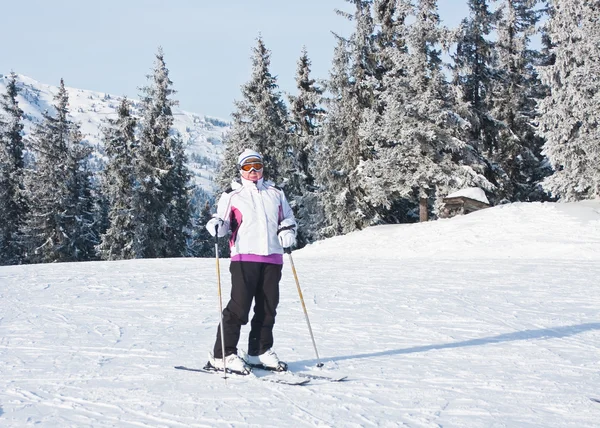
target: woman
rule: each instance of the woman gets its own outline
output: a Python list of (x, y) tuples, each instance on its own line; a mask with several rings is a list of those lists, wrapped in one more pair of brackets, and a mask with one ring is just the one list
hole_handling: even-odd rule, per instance
[[(241, 177), (241, 183), (233, 181), (231, 190), (222, 194), (219, 200), (216, 214), (205, 226), (212, 236), (222, 237), (231, 232), (229, 242), (231, 250), (230, 268), (232, 285), (231, 298), (222, 314), (225, 356), (225, 367), (233, 372), (244, 374), (251, 372), (249, 366), (263, 367), (275, 370), (287, 370), (287, 365), (280, 361), (273, 350), (273, 329), (279, 297), (279, 285), (282, 270), (284, 249), (294, 245), (296, 236), (296, 223), (292, 211), (282, 191), (263, 179), (264, 166), (262, 155), (248, 148), (238, 157), (238, 165)], [(248, 342), (248, 350), (246, 360), (238, 356), (237, 346), (240, 336), (241, 326), (247, 324), (253, 299), (255, 304)], [(213, 353), (209, 354), (209, 364), (217, 369), (224, 370), (220, 329), (219, 327)]]

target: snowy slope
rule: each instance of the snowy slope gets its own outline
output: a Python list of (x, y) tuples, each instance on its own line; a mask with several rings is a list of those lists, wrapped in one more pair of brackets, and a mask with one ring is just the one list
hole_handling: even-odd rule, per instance
[[(589, 399), (600, 395), (600, 201), (571, 204), (514, 204), (486, 209), (466, 216), (415, 225), (381, 226), (314, 244), (293, 254), (316, 340), (325, 368), (319, 372), (289, 264), (285, 265), (276, 333), (276, 351), (295, 369), (350, 376), (346, 383), (313, 382), (306, 386), (284, 386), (246, 379), (225, 381), (219, 377), (173, 370), (174, 365), (202, 366), (215, 337), (218, 317), (215, 259), (174, 259), (0, 267), (0, 426), (87, 427), (316, 427), (598, 427), (600, 420), (600, 404)], [(228, 295), (228, 260), (221, 260), (223, 292)]]
[[(192, 154), (204, 157), (214, 162), (220, 161), (223, 151), (222, 138), (229, 128), (225, 121), (184, 111), (174, 107), (174, 128), (178, 131), (186, 146), (186, 152), (189, 158)], [(67, 87), (69, 98), (69, 107), (72, 119), (81, 125), (81, 129), (85, 139), (95, 146), (103, 146), (101, 141), (102, 135), (101, 130), (102, 121), (107, 118), (116, 118), (116, 111), (122, 97), (103, 93)], [(58, 87), (42, 83), (23, 75), (18, 75), (18, 86), (20, 90), (18, 99), (20, 108), (25, 112), (25, 135), (31, 132), (33, 124), (40, 121), (45, 110), (53, 111), (53, 98), (58, 91)], [(209, 192), (213, 192), (213, 184), (211, 179), (214, 175), (214, 165), (210, 163), (198, 163), (190, 159), (189, 166), (193, 173), (196, 183)], [(6, 94), (6, 84), (9, 77), (0, 74), (0, 94)], [(135, 115), (138, 111), (139, 105), (134, 96), (129, 95), (129, 99), (133, 101), (133, 111)]]

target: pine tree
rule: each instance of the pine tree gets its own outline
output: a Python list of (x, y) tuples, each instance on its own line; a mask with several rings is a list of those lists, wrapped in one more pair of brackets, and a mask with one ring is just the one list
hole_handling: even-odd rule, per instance
[(334, 53), (334, 59), (327, 87), (330, 96), (326, 103), (328, 114), (323, 126), (322, 138), (319, 147), (318, 199), (322, 212), (321, 236), (332, 236), (358, 230), (374, 223), (376, 214), (366, 199), (366, 192), (362, 172), (364, 163), (373, 157), (373, 144), (369, 136), (360, 134), (360, 128), (364, 118), (364, 111), (373, 104), (373, 89), (369, 82), (376, 74), (376, 64), (373, 52), (373, 38), (374, 26), (371, 14), (371, 1), (357, 0), (346, 0), (355, 6), (353, 14), (338, 12), (356, 23), (355, 30), (349, 39), (338, 37), (338, 44)]
[(187, 243), (191, 229), (191, 193), (194, 187), (190, 182), (191, 174), (187, 166), (187, 158), (181, 138), (177, 135), (172, 138), (170, 150), (171, 152), (172, 166), (169, 172), (165, 178), (165, 188), (169, 195), (169, 202), (167, 209), (166, 216), (168, 220), (166, 231), (167, 240), (166, 251), (167, 257), (177, 257), (188, 256)]
[[(376, 73), (375, 72), (376, 82), (375, 91), (381, 92), (385, 90), (382, 86), (382, 80), (385, 75), (394, 69), (394, 64), (390, 56), (391, 53), (397, 51), (406, 52), (407, 46), (407, 33), (406, 18), (410, 16), (413, 9), (411, 2), (406, 0), (375, 0), (373, 8), (375, 13), (374, 22), (376, 30), (374, 36), (374, 41), (373, 45), (375, 53)], [(378, 109), (381, 110), (382, 106), (377, 104)]]
[[(205, 225), (212, 217), (216, 209), (216, 205), (215, 197), (220, 196), (209, 192), (200, 187), (195, 187), (192, 193), (191, 204), (194, 208), (192, 213), (191, 228), (191, 232), (188, 241), (188, 255), (194, 257), (215, 257), (214, 249), (215, 239), (206, 229)], [(220, 244), (218, 248), (220, 258), (230, 258), (230, 250), (229, 246)]]
[(97, 260), (96, 247), (101, 241), (96, 222), (97, 193), (92, 182), (93, 174), (89, 163), (94, 149), (84, 141), (78, 125), (74, 125), (68, 162), (68, 186), (71, 191), (69, 195), (67, 210), (71, 215), (66, 216), (68, 230), (71, 230), (71, 253), (76, 261), (82, 261)]
[(469, 103), (472, 107), (475, 116), (472, 133), (475, 139), (480, 140), (485, 148), (490, 147), (491, 143), (485, 125), (491, 102), (491, 83), (494, 77), (493, 60), (494, 43), (489, 38), (497, 21), (497, 14), (489, 10), (488, 0), (468, 0), (470, 15), (462, 21), (458, 38), (456, 52), (452, 57), (454, 61), (453, 72), (453, 83), (459, 87), (462, 101)]
[(554, 59), (547, 65), (539, 68), (542, 80), (550, 89), (550, 96), (540, 102), (539, 109), (539, 131), (541, 136), (545, 138), (544, 152), (548, 157), (555, 173), (544, 181), (544, 187), (555, 196), (567, 201), (573, 201), (600, 197), (600, 131), (598, 125), (598, 117), (600, 109), (600, 60), (598, 56), (598, 47), (600, 43), (600, 5), (599, 1), (575, 0), (552, 0), (552, 12), (546, 26), (546, 33), (551, 43), (550, 52)]
[(28, 213), (28, 202), (25, 191), (24, 180), (24, 152), (23, 129), (23, 112), (19, 107), (17, 99), (18, 91), (16, 74), (11, 73), (6, 86), (7, 91), (0, 99), (0, 232), (0, 265), (19, 264), (25, 260), (25, 249), (23, 239), (23, 230)]
[(242, 99), (235, 102), (236, 111), (232, 114), (233, 121), (230, 133), (224, 140), (225, 149), (224, 158), (217, 180), (220, 187), (226, 189), (233, 178), (237, 177), (238, 173), (236, 162), (239, 155), (244, 149), (252, 149), (262, 154), (265, 164), (265, 178), (279, 185), (284, 185), (291, 170), (291, 156), (289, 150), (289, 123), (287, 109), (279, 91), (276, 78), (270, 72), (270, 53), (260, 36), (252, 56), (252, 74), (250, 80), (242, 86)]
[(408, 30), (407, 19), (414, 14), (414, 7), (410, 1), (380, 0), (374, 2), (374, 19), (375, 29), (373, 48), (373, 55), (376, 65), (376, 72), (367, 82), (372, 91), (372, 102), (363, 112), (364, 119), (360, 126), (360, 134), (372, 143), (372, 157), (363, 163), (361, 180), (366, 183), (366, 199), (375, 214), (372, 222), (402, 222), (407, 220), (410, 209), (404, 196), (387, 192), (386, 176), (394, 174), (390, 171), (380, 170), (380, 166), (385, 168), (382, 162), (383, 158), (389, 155), (389, 150), (397, 144), (392, 130), (386, 123), (395, 103), (388, 104), (397, 88), (391, 86), (399, 84), (398, 80), (409, 73), (400, 59), (408, 55)]
[(109, 260), (131, 259), (135, 257), (134, 247), (135, 227), (133, 208), (133, 192), (135, 181), (135, 167), (137, 144), (135, 132), (137, 122), (130, 112), (130, 102), (125, 97), (119, 105), (116, 119), (108, 119), (102, 130), (105, 151), (108, 159), (106, 167), (103, 173), (103, 192), (107, 199), (109, 210), (108, 214), (109, 226), (106, 232), (102, 236), (98, 251), (102, 259)]
[(296, 247), (301, 248), (307, 243), (316, 239), (316, 215), (317, 205), (315, 191), (314, 162), (320, 125), (325, 113), (324, 109), (320, 105), (322, 101), (323, 91), (310, 76), (310, 68), (311, 64), (305, 47), (298, 62), (296, 77), (297, 95), (289, 97), (291, 114), (292, 132), (290, 139), (290, 144), (293, 157), (293, 166), (286, 189), (288, 199), (293, 209), (298, 225), (297, 240)]
[(93, 202), (88, 160), (92, 151), (90, 147), (82, 142), (82, 136), (78, 125), (69, 119), (68, 96), (62, 78), (59, 91), (54, 98), (55, 117), (46, 111), (43, 115), (43, 121), (35, 127), (31, 140), (31, 146), (35, 154), (35, 170), (29, 178), (29, 186), (32, 192), (31, 214), (27, 227), (28, 240), (31, 246), (31, 260), (37, 262), (60, 262), (90, 260), (94, 255), (94, 247), (98, 242), (93, 226)]
[(190, 240), (191, 242), (189, 246), (191, 255), (195, 257), (214, 257), (214, 239), (206, 229), (205, 226), (208, 221), (212, 218), (213, 207), (209, 201), (206, 201), (202, 210), (199, 214), (198, 217), (193, 219), (193, 232)]
[(173, 116), (172, 107), (178, 103), (170, 98), (176, 92), (171, 88), (172, 84), (164, 59), (162, 48), (159, 47), (152, 75), (147, 76), (151, 85), (142, 88), (141, 101), (141, 114), (138, 155), (135, 161), (137, 182), (134, 188), (133, 209), (136, 228), (133, 249), (135, 256), (139, 258), (176, 257), (186, 255), (186, 237), (190, 212), (188, 188), (189, 172), (185, 164), (185, 155), (181, 140), (173, 130)]
[(347, 233), (364, 227), (371, 218), (358, 191), (359, 179), (355, 174), (361, 159), (360, 154), (352, 151), (352, 142), (357, 142), (360, 111), (357, 98), (350, 79), (350, 54), (345, 40), (339, 39), (335, 50), (332, 68), (327, 85), (329, 96), (325, 101), (327, 112), (317, 150), (317, 158), (316, 179), (318, 187), (317, 197), (321, 214), (319, 221), (319, 237), (329, 237)]
[(498, 125), (496, 137), (487, 155), (497, 168), (496, 177), (498, 192), (496, 199), (512, 201), (522, 201), (541, 200), (543, 196), (539, 183), (545, 175), (544, 162), (541, 152), (543, 141), (535, 132), (533, 124), (536, 119), (536, 96), (541, 93), (540, 82), (534, 67), (538, 55), (528, 47), (539, 18), (539, 11), (535, 9), (539, 0), (504, 0), (500, 8), (501, 18), (498, 22), (498, 39), (495, 46), (497, 75), (493, 83), (493, 104), (490, 113)]
[(337, 211), (338, 197), (345, 189), (345, 181), (341, 170), (340, 147), (343, 143), (346, 131), (345, 126), (350, 123), (350, 117), (346, 113), (344, 100), (349, 100), (344, 96), (348, 93), (349, 81), (349, 58), (345, 39), (338, 38), (338, 43), (334, 52), (333, 62), (329, 80), (326, 83), (326, 88), (330, 96), (324, 100), (327, 108), (327, 113), (316, 151), (316, 176), (318, 208), (321, 215), (317, 219), (318, 237), (334, 236), (341, 233), (341, 222)]
[[(540, 58), (538, 67), (542, 67), (546, 66), (555, 65), (556, 56), (551, 50), (557, 46), (553, 45), (548, 32), (548, 25), (543, 25), (540, 30), (541, 34), (541, 45)], [(551, 0), (545, 0), (539, 10), (541, 17), (545, 17), (546, 22), (553, 18), (553, 8), (551, 4)], [(544, 98), (550, 94), (547, 86), (543, 85), (544, 96), (541, 98)]]
[(464, 19), (459, 30), (455, 54), (451, 56), (454, 62), (452, 69), (453, 77), (453, 88), (457, 93), (456, 98), (458, 113), (468, 121), (468, 125), (465, 129), (465, 137), (467, 144), (471, 145), (481, 156), (485, 167), (483, 172), (488, 179), (497, 185), (492, 166), (485, 158), (485, 154), (492, 152), (494, 147), (499, 125), (490, 114), (493, 104), (493, 82), (497, 74), (494, 61), (494, 53), (495, 45), (489, 38), (496, 25), (498, 18), (498, 14), (489, 10), (488, 0), (469, 0), (468, 5), (470, 12), (470, 16)]
[[(432, 0), (420, 0), (413, 9), (408, 2), (399, 3), (398, 16), (396, 24), (398, 40), (384, 49), (381, 54), (392, 65), (383, 76), (377, 97), (380, 101), (378, 109), (370, 109), (361, 130), (362, 134), (370, 136), (376, 142), (374, 159), (364, 164), (363, 172), (369, 203), (380, 212), (381, 221), (390, 222), (409, 221), (411, 210), (415, 210), (421, 198), (431, 198), (435, 201), (434, 212), (438, 209), (441, 198), (457, 188), (469, 185), (476, 185), (486, 188), (490, 185), (480, 173), (477, 158), (463, 139), (463, 120), (456, 111), (455, 101), (445, 79), (439, 46), (448, 43), (448, 32), (440, 24), (436, 2)], [(408, 11), (415, 17), (414, 22), (407, 23)]]

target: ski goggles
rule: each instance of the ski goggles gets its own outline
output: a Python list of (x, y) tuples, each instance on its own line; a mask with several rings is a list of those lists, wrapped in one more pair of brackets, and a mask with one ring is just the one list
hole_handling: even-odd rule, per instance
[(246, 163), (240, 166), (241, 171), (249, 172), (253, 170), (258, 171), (259, 171), (263, 169), (263, 164), (259, 162), (254, 162), (250, 163)]

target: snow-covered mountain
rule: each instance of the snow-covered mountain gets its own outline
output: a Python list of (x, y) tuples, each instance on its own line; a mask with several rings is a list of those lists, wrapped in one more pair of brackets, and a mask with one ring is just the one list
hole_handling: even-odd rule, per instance
[[(215, 164), (220, 161), (223, 151), (222, 138), (229, 128), (229, 123), (221, 119), (187, 112), (175, 107), (173, 111), (174, 115), (174, 127), (180, 134), (185, 144), (189, 160), (189, 166), (193, 173), (196, 183), (210, 193), (213, 191), (213, 181)], [(98, 148), (102, 147), (100, 128), (104, 119), (116, 117), (116, 110), (122, 97), (105, 93), (73, 88), (66, 86), (69, 96), (69, 106), (72, 119), (80, 124), (85, 139)], [(25, 112), (25, 135), (29, 134), (34, 123), (40, 120), (44, 111), (52, 111), (53, 98), (58, 91), (58, 87), (42, 83), (23, 75), (18, 75), (18, 86), (20, 90), (18, 99), (20, 108)], [(6, 93), (6, 84), (9, 76), (0, 74), (0, 94)], [(128, 95), (132, 102), (135, 115), (140, 103), (133, 97)], [(95, 154), (101, 157), (100, 153)]]
[[(401, 427), (424, 428), (554, 427), (593, 428), (600, 422), (600, 386), (600, 200), (569, 204), (543, 203), (508, 204), (449, 219), (416, 224), (379, 226), (318, 242), (292, 253), (323, 368), (318, 369), (295, 281), (286, 255), (275, 332), (275, 351), (294, 370), (349, 376), (343, 383), (312, 381), (307, 386), (285, 386), (248, 378), (224, 380), (219, 376), (174, 370), (173, 365), (203, 366), (213, 345), (219, 320), (215, 260), (194, 258), (28, 265), (0, 267), (0, 426), (18, 427)], [(229, 294), (228, 259), (220, 260), (224, 300)], [(248, 330), (245, 326), (239, 346), (246, 350)]]

